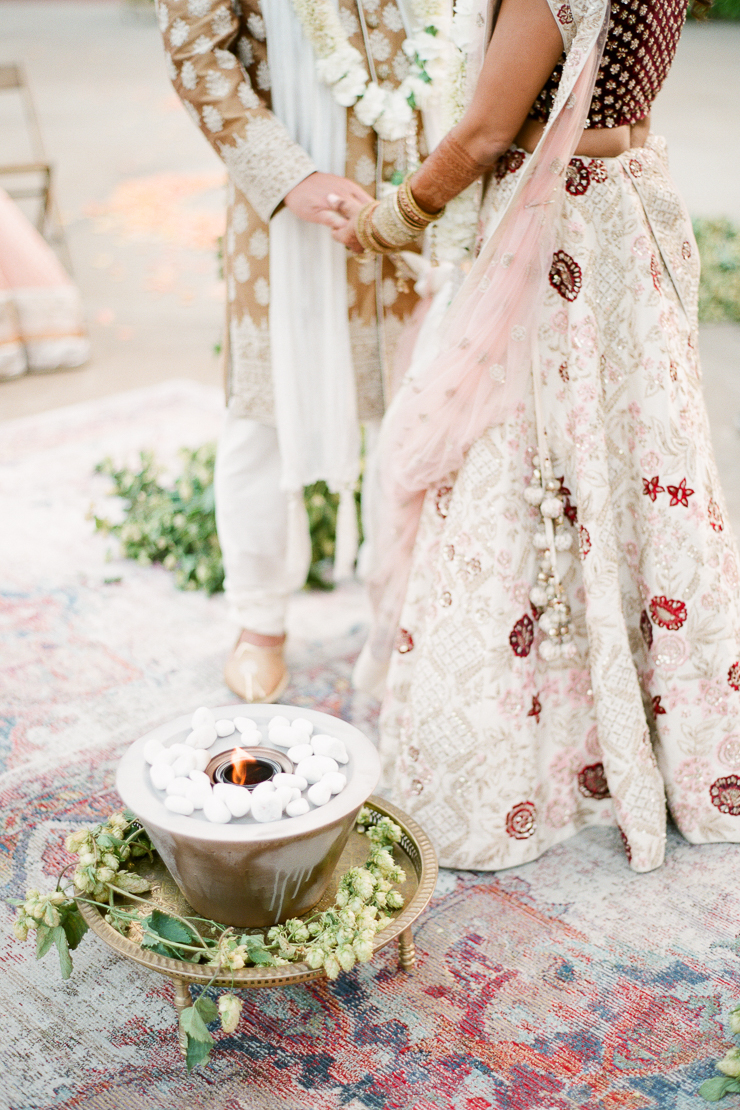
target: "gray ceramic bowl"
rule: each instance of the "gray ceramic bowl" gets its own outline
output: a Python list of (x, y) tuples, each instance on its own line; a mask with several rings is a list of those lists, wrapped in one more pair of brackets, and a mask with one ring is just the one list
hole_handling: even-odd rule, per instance
[[(358, 811), (375, 788), (381, 771), (376, 748), (358, 729), (335, 717), (294, 706), (240, 704), (213, 709), (217, 718), (250, 716), (263, 732), (263, 744), (267, 744), (267, 726), (271, 716), (306, 717), (314, 724), (314, 732), (332, 736), (344, 741), (350, 760), (342, 769), (348, 780), (345, 789), (324, 805), (304, 815), (268, 823), (256, 823), (250, 816), (222, 825), (209, 823), (197, 809), (191, 818), (172, 813), (163, 805), (163, 794), (152, 786), (142, 750), (150, 739), (158, 739), (164, 746), (184, 740), (190, 730), (191, 715), (183, 716), (147, 734), (132, 745), (119, 762), (116, 785), (124, 804), (137, 815), (189, 904), (201, 915), (225, 924), (253, 927), (269, 926), (306, 912), (321, 899), (352, 828)], [(212, 755), (239, 744), (239, 733), (217, 740), (211, 749)]]

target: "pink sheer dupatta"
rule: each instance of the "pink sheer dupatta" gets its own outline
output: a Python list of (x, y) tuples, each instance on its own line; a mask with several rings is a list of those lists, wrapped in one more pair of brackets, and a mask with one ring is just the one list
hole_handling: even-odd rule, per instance
[(359, 688), (381, 695), (406, 591), (416, 535), (426, 491), (460, 469), (466, 452), (488, 427), (504, 420), (525, 396), (532, 365), (532, 345), (536, 340), (539, 310), (551, 266), (566, 169), (583, 130), (604, 45), (609, 15), (609, 0), (587, 0), (566, 60), (557, 100), (542, 139), (527, 164), (517, 190), (440, 323), (432, 348), (425, 342), (385, 416), (379, 445), (382, 518), (378, 521), (377, 568), (367, 581), (374, 614), (371, 632), (356, 667), (354, 681)]

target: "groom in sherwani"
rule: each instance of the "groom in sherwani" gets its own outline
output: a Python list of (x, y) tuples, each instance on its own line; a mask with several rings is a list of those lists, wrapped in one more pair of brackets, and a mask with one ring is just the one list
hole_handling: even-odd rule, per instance
[[(407, 171), (407, 151), (421, 141), (417, 112), (408, 135), (396, 142), (384, 142), (379, 155), (377, 134), (349, 109), (341, 109), (346, 119), (346, 161), (339, 174), (324, 173), (290, 131), (301, 130), (294, 120), (281, 121), (274, 112), (272, 88), (276, 75), (289, 90), (295, 73), (276, 69), (287, 64), (285, 51), (270, 45), (271, 18), (264, 19), (258, 0), (235, 0), (234, 5), (211, 0), (159, 0), (158, 11), (171, 80), (189, 113), (226, 164), (229, 174), (225, 264), (227, 295), (227, 416), (219, 445), (216, 472), (217, 523), (226, 572), (226, 592), (232, 614), (242, 632), (226, 668), (226, 683), (244, 700), (276, 701), (288, 681), (283, 655), (286, 609), (290, 593), (304, 585), (310, 558), (305, 511), (295, 492), (285, 488), (285, 436), (281, 450), (276, 427), (275, 348), (293, 315), (290, 307), (282, 320), (270, 311), (271, 219), (285, 207), (302, 221), (334, 227), (338, 217), (326, 199), (330, 196), (374, 197), (377, 183)], [(382, 417), (386, 379), (397, 338), (417, 299), (389, 259), (349, 255), (346, 260), (347, 354), (354, 369), (355, 420), (371, 425)], [(355, 0), (339, 0), (339, 14), (350, 44), (358, 50), (381, 88), (396, 88), (409, 70), (402, 46), (407, 33), (396, 0), (364, 0), (361, 13)], [(307, 290), (322, 277), (309, 261), (299, 277)], [(299, 59), (313, 70), (314, 54), (308, 40), (298, 40)], [(327, 437), (345, 435), (334, 413)], [(290, 0), (265, 0), (272, 5), (286, 5), (287, 19), (294, 18)], [(305, 146), (322, 138), (303, 128)], [(291, 370), (296, 376), (307, 372), (301, 357)], [(283, 369), (278, 388), (291, 394)], [(333, 476), (313, 472), (304, 483)], [(264, 10), (267, 17), (279, 15), (278, 7)]]

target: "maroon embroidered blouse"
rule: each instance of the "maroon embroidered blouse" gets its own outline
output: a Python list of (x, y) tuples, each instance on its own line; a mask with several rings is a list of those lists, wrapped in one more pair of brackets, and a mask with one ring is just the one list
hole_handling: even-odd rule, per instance
[[(610, 20), (604, 52), (595, 84), (589, 116), (585, 126), (595, 128), (612, 128), (636, 123), (649, 114), (653, 102), (666, 78), (674, 57), (687, 9), (687, 0), (612, 0)], [(543, 122), (548, 119), (562, 73), (562, 61), (555, 69), (537, 98), (529, 116)]]

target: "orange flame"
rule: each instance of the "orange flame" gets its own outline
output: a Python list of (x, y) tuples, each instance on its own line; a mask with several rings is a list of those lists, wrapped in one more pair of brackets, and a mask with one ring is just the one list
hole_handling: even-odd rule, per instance
[(243, 749), (238, 747), (234, 749), (232, 756), (232, 782), (237, 785), (245, 785), (247, 781), (247, 767), (248, 763), (256, 761)]

